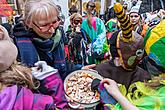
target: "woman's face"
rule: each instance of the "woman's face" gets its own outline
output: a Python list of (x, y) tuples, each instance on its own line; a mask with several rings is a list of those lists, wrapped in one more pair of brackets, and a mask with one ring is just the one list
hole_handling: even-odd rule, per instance
[(51, 14), (45, 14), (47, 13), (43, 14), (45, 13), (41, 14), (37, 14), (39, 15), (35, 17), (32, 23), (32, 27), (31, 28), (40, 36), (46, 39), (51, 38), (53, 33), (54, 33), (56, 28), (59, 26), (59, 22), (58, 20), (56, 11), (53, 12), (52, 10)]
[(91, 3), (88, 4), (87, 9), (88, 14), (94, 14), (95, 10), (95, 4), (91, 2)]
[(73, 22), (73, 27), (81, 27), (82, 21), (82, 19), (74, 19)]
[(131, 13), (130, 16), (130, 20), (133, 25), (135, 25), (139, 23), (140, 19), (140, 15), (137, 13)]

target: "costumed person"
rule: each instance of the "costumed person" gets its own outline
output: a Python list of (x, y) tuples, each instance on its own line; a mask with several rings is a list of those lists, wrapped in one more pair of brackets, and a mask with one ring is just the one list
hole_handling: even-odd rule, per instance
[(78, 13), (78, 10), (76, 6), (74, 5), (72, 5), (69, 10), (69, 17), (65, 19), (63, 27), (64, 31), (65, 34), (67, 30), (68, 32), (68, 28), (70, 24), (70, 16), (75, 13)]
[[(165, 78), (164, 74), (163, 74), (158, 77), (155, 77), (151, 80), (147, 82), (138, 82), (131, 84), (131, 85), (127, 92), (124, 88), (124, 86), (119, 86), (114, 80), (108, 79), (107, 78), (102, 80), (98, 86), (98, 89), (101, 94), (101, 101), (105, 103), (104, 106), (104, 110), (164, 110), (165, 106), (164, 102), (165, 94)], [(118, 103), (114, 104), (112, 103), (112, 100), (114, 100)]]
[(109, 48), (107, 44), (106, 34), (106, 30), (105, 26), (103, 22), (100, 18), (96, 17), (95, 16), (95, 12), (96, 14), (95, 9), (96, 7), (95, 2), (93, 2), (89, 1), (86, 6), (87, 16), (88, 17), (84, 19), (82, 23), (82, 29), (84, 29), (87, 34), (90, 38), (92, 42), (89, 46), (88, 44), (88, 55), (89, 53), (88, 58), (88, 60), (89, 64), (96, 63), (100, 63), (103, 59), (104, 61), (104, 55), (107, 51), (108, 53)]
[(139, 34), (143, 37), (145, 37), (147, 29), (148, 29), (148, 25), (146, 24), (145, 23), (142, 19), (142, 18), (139, 12), (140, 6), (142, 1), (138, 1), (140, 2), (136, 3), (136, 5), (132, 7), (129, 13), (131, 24), (132, 22), (133, 30)]
[(81, 29), (82, 20), (82, 16), (78, 13), (75, 13), (71, 15), (70, 18), (71, 25), (69, 27), (68, 31), (66, 33), (66, 38), (65, 42), (66, 42), (65, 48), (67, 44), (68, 48), (68, 53), (66, 50), (67, 56), (67, 60), (71, 61), (72, 62), (77, 65), (87, 65), (87, 45), (91, 43), (90, 39), (87, 35), (83, 29)]
[(143, 37), (136, 33), (137, 32), (132, 31), (132, 25), (130, 21), (129, 16), (126, 15), (121, 4), (120, 3), (116, 3), (114, 6), (114, 10), (117, 16), (118, 21), (120, 22), (120, 28), (122, 29), (114, 33), (110, 39), (110, 50), (112, 57), (112, 59), (111, 60), (104, 63), (102, 63), (98, 65), (96, 65), (95, 70), (97, 70), (100, 75), (106, 78), (109, 78), (114, 80), (118, 83), (125, 85), (128, 90), (129, 85), (131, 84), (138, 81), (144, 81), (150, 79), (150, 74), (146, 71), (142, 69), (139, 67), (138, 66), (139, 60), (140, 62), (143, 57), (144, 51)]
[[(19, 53), (18, 58), (19, 61), (28, 66), (34, 66), (34, 63), (40, 60), (46, 61), (48, 65), (49, 65), (59, 70), (60, 75), (62, 79), (65, 79), (66, 75), (75, 70), (74, 66), (68, 62), (65, 61), (64, 42), (64, 33), (62, 29), (59, 26), (60, 21), (58, 20), (59, 14), (58, 10), (53, 0), (28, 0), (25, 4), (25, 9), (23, 17), (20, 20), (15, 26), (13, 30), (13, 34), (15, 38), (15, 44), (17, 45)], [(79, 68), (77, 68), (77, 69), (81, 69)]]
[[(116, 14), (115, 17), (108, 20), (106, 24), (105, 24), (107, 31), (106, 38), (107, 36), (108, 42), (109, 44), (109, 39), (110, 39), (113, 33), (119, 30), (120, 30), (120, 24), (117, 19), (116, 16)], [(130, 9), (130, 2), (132, 1), (128, 1), (124, 0), (123, 3), (123, 8), (126, 14), (128, 14), (128, 13)], [(111, 6), (111, 8), (114, 12), (113, 6)], [(113, 13), (115, 14), (115, 12)]]
[(164, 102), (165, 96), (165, 71), (163, 71), (165, 67), (164, 64), (164, 57), (165, 53), (163, 50), (165, 47), (164, 43), (165, 29), (165, 20), (163, 20), (155, 27), (147, 32), (147, 36), (146, 36), (144, 41), (145, 49), (147, 53), (148, 57), (147, 56), (148, 61), (144, 62), (146, 66), (147, 71), (151, 73), (153, 75), (152, 79), (144, 82), (136, 82), (132, 83), (126, 90), (125, 86), (117, 84), (114, 80), (108, 79), (103, 79), (102, 81), (94, 80), (92, 83), (95, 88), (94, 90), (98, 90), (100, 94), (101, 100), (101, 101), (104, 105), (104, 110), (164, 110), (165, 106)]
[(144, 41), (145, 50), (147, 54), (147, 56), (143, 59), (142, 64), (142, 68), (143, 68), (149, 72), (150, 74), (155, 75), (159, 75), (161, 73), (165, 73), (165, 58), (164, 60), (165, 53), (164, 48), (165, 50), (165, 43), (164, 45), (165, 39), (165, 20), (162, 20), (161, 22), (152, 29), (150, 29), (148, 30), (145, 38)]
[[(96, 67), (94, 68), (98, 73), (99, 74), (105, 78), (108, 78), (113, 80), (120, 84), (124, 85), (125, 86), (125, 90), (128, 90), (131, 84), (132, 84), (138, 81), (143, 82), (151, 79), (151, 75), (149, 73), (138, 66), (139, 62), (143, 58), (144, 50), (144, 43), (143, 45), (144, 40), (142, 36), (132, 30), (132, 25), (130, 21), (128, 14), (127, 16), (121, 4), (120, 3), (116, 3), (114, 6), (114, 10), (117, 16), (118, 21), (120, 22), (120, 28), (122, 29), (114, 33), (110, 39), (110, 50), (112, 57), (113, 58), (109, 61), (96, 65)], [(116, 100), (111, 100), (107, 102), (107, 100), (105, 99), (109, 98), (103, 95), (109, 93), (106, 93), (105, 89), (101, 87), (99, 91), (102, 99), (101, 100), (103, 99), (102, 104), (116, 104)]]
[[(34, 109), (39, 110), (52, 110), (57, 109), (64, 110), (68, 110), (68, 108), (67, 101), (65, 97), (63, 83), (58, 72), (58, 70), (51, 67), (47, 65), (45, 61), (40, 61), (34, 64), (37, 66), (33, 68), (33, 71), (29, 68), (22, 65), (16, 62), (17, 54), (18, 54), (17, 47), (11, 41), (7, 32), (1, 25), (0, 27), (0, 102), (0, 109), (3, 110), (30, 110)], [(44, 93), (33, 92), (38, 90), (38, 89), (42, 86), (44, 89)]]
[(118, 19), (113, 18), (115, 19), (109, 19), (111, 20), (107, 21), (106, 25), (105, 23), (106, 29), (107, 31), (106, 36), (108, 40), (108, 45), (109, 43), (109, 41), (113, 33), (119, 30), (120, 29), (120, 25), (118, 21), (116, 20)]
[(165, 19), (165, 10), (161, 10), (163, 9), (159, 10), (159, 12), (154, 14), (148, 13), (146, 14), (148, 15), (145, 21), (146, 21), (148, 25), (150, 28), (154, 28), (157, 24), (159, 24), (161, 20)]

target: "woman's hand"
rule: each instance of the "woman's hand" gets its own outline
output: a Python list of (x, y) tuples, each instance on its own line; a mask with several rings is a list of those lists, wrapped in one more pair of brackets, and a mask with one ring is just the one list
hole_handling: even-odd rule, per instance
[(100, 82), (103, 83), (105, 88), (106, 88), (107, 92), (114, 97), (119, 94), (121, 94), (118, 87), (116, 82), (113, 80), (107, 78), (105, 79), (104, 79)]
[(105, 84), (104, 85), (104, 86), (109, 94), (113, 96), (113, 99), (114, 97), (116, 101), (117, 100), (121, 105), (123, 109), (124, 110), (140, 110), (138, 108), (129, 102), (126, 98), (126, 97), (123, 96), (119, 90), (117, 84), (114, 80), (109, 79), (105, 78), (107, 79), (104, 79), (100, 82)]
[(48, 65), (47, 64), (45, 61), (39, 61), (36, 63), (35, 64), (36, 67), (33, 67), (32, 70), (32, 75), (37, 79), (42, 80), (47, 77), (53, 74), (58, 73), (58, 70), (53, 68), (54, 67), (52, 67)]

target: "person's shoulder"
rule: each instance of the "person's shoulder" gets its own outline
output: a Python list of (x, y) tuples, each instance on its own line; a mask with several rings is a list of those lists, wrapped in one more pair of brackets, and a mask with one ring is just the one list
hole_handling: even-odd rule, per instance
[(104, 21), (100, 18), (98, 17), (92, 17), (97, 20), (95, 21), (99, 21), (103, 22)]
[(106, 62), (101, 63), (97, 65), (96, 65), (95, 69), (97, 70), (100, 69), (109, 68), (110, 66), (114, 66), (113, 65), (110, 61), (106, 61)]
[(87, 22), (87, 18), (83, 18), (83, 22), (81, 23), (86, 22)]
[(15, 24), (13, 30), (13, 35), (16, 37), (18, 37), (29, 33), (28, 29), (26, 29), (26, 27), (23, 22), (18, 22), (20, 23)]
[(151, 77), (150, 73), (149, 73), (145, 70), (138, 66), (137, 65), (136, 71), (136, 75), (138, 75), (143, 79), (151, 79)]

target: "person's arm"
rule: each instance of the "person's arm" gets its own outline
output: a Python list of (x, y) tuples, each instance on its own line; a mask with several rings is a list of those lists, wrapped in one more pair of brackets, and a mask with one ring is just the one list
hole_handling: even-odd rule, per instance
[(42, 85), (41, 89), (44, 89), (44, 94), (49, 95), (53, 97), (54, 103), (58, 109), (63, 110), (68, 110), (68, 106), (66, 97), (65, 96), (63, 82), (59, 74), (57, 69), (55, 69), (52, 67), (48, 65), (47, 65), (45, 61), (40, 61), (34, 64), (38, 67), (36, 72), (34, 69), (32, 73), (35, 78), (41, 81), (41, 87)]
[(105, 84), (104, 85), (104, 86), (109, 94), (113, 96), (113, 98), (115, 98), (120, 104), (124, 110), (140, 110), (138, 108), (129, 102), (126, 98), (126, 97), (123, 96), (119, 90), (117, 84), (114, 80), (108, 79), (104, 79), (100, 82)]
[(127, 97), (124, 97), (121, 93), (117, 93), (119, 94), (116, 94), (116, 96), (113, 96), (121, 105), (124, 110), (140, 110), (138, 108), (129, 102), (126, 98)]
[(100, 54), (104, 52), (105, 50), (104, 49), (106, 48), (104, 48), (106, 44), (106, 30), (105, 26), (103, 22), (100, 18), (98, 18), (96, 19), (96, 23), (97, 31), (96, 29), (97, 33), (97, 36), (95, 36), (96, 38), (94, 42), (93, 43), (94, 52), (95, 52), (100, 55)]

